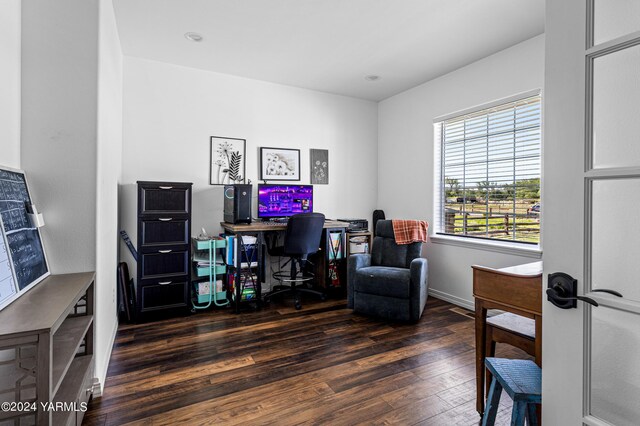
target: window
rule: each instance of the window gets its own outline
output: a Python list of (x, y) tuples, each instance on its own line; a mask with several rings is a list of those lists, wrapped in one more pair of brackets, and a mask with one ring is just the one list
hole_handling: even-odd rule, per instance
[(541, 104), (540, 95), (531, 96), (440, 119), (435, 124), (436, 140), (440, 140), (440, 163), (436, 205), (438, 218), (435, 233), (468, 238), (477, 238), (535, 244), (539, 244), (541, 211), (540, 198), (541, 164)]

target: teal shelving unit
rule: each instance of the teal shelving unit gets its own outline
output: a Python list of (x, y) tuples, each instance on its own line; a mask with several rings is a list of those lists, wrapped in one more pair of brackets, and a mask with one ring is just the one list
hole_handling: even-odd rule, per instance
[[(218, 249), (226, 248), (226, 239), (214, 239), (205, 240), (193, 239), (193, 261), (195, 265), (195, 276), (201, 278), (208, 277), (209, 290), (208, 294), (200, 294), (198, 290), (200, 285), (203, 281), (197, 280), (193, 282), (194, 297), (192, 300), (192, 305), (194, 309), (204, 309), (208, 308), (213, 304), (217, 306), (227, 306), (229, 303), (226, 290), (222, 291), (216, 291), (216, 285), (218, 276), (223, 276), (226, 272), (226, 266), (218, 254)], [(221, 263), (217, 262), (219, 258)]]

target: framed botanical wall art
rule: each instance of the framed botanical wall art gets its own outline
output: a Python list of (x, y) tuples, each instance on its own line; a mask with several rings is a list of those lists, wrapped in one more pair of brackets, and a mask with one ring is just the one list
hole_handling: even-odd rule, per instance
[(310, 162), (311, 184), (329, 184), (328, 154), (328, 150), (318, 149), (310, 149)]
[(300, 181), (300, 150), (296, 149), (272, 148), (260, 147), (260, 180), (269, 181)]
[(245, 182), (245, 160), (246, 140), (242, 139), (211, 136), (210, 141), (211, 148), (210, 155), (210, 185), (221, 185)]

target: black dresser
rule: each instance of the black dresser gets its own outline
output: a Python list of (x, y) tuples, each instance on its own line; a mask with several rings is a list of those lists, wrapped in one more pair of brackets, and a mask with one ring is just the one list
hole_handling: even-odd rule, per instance
[(190, 307), (189, 300), (190, 267), (191, 249), (190, 241), (191, 229), (191, 195), (192, 183), (160, 182), (138, 181), (138, 223), (137, 246), (138, 253), (136, 298), (138, 318), (143, 318), (149, 313)]

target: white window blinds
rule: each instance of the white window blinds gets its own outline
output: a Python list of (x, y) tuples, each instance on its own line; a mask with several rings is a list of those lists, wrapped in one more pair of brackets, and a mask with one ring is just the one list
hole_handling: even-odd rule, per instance
[(440, 211), (438, 233), (465, 237), (506, 240), (518, 242), (538, 244), (540, 235), (541, 125), (541, 96), (537, 95), (448, 119), (436, 124), (436, 136), (441, 141), (440, 148), (441, 159), (438, 206)]

